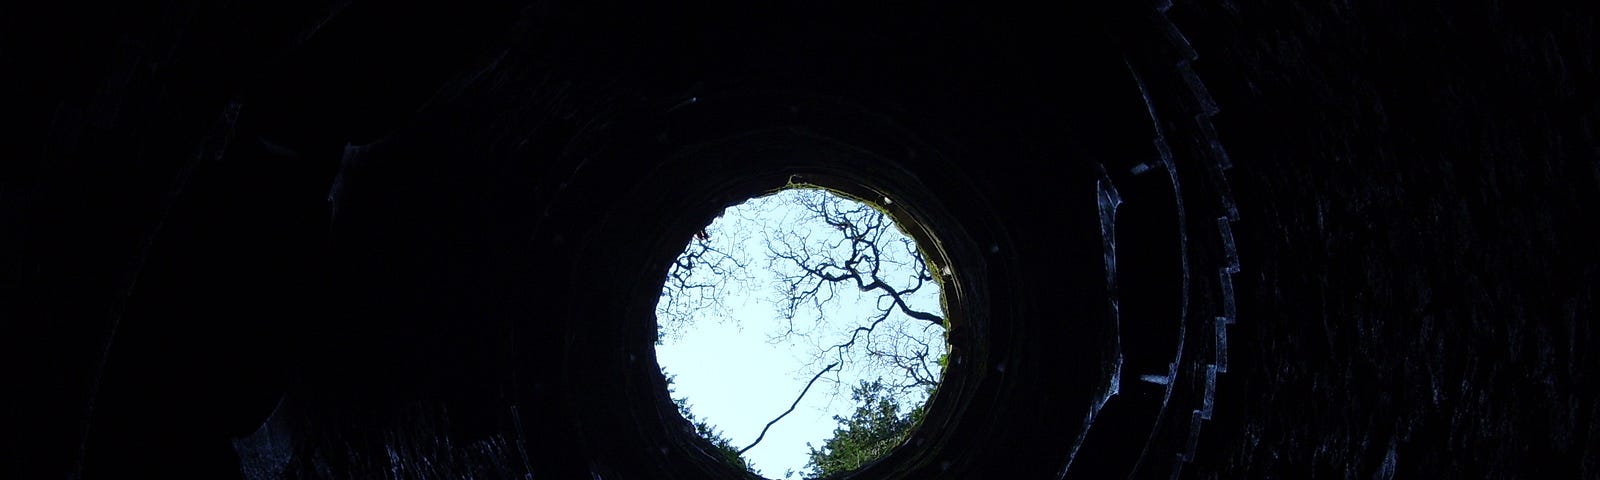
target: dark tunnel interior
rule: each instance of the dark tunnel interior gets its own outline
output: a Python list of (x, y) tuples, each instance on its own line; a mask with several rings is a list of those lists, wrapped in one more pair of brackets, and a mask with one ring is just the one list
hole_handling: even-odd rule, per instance
[(1600, 478), (1596, 284), (1600, 284), (1600, 128), (1594, 6), (1557, 2), (1442, 1), (1362, 2), (1187, 1), (963, 3), (872, 2), (370, 1), (208, 2), (179, 0), (91, 5), (39, 2), (4, 6), (0, 61), (12, 116), (0, 168), (0, 343), (5, 373), (0, 478), (374, 478), (753, 479), (724, 465), (674, 408), (653, 352), (655, 297), (681, 244), (725, 207), (799, 179), (894, 201), (938, 266), (949, 268), (951, 366), (921, 428), (885, 457), (841, 478)]

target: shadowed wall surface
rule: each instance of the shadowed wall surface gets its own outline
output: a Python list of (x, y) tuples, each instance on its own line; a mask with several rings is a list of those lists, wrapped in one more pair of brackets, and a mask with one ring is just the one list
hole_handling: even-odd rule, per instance
[(1301, 5), (1254, 1), (990, 6), (507, 1), (439, 4), (352, 1), (5, 7), (0, 53), (9, 112), (23, 126), (0, 139), (0, 335), (7, 383), (0, 474), (11, 478), (234, 477), (736, 478), (674, 412), (653, 359), (653, 308), (668, 261), (721, 208), (800, 176), (891, 197), (940, 244), (955, 286), (950, 372), (922, 428), (900, 449), (850, 478), (1359, 477), (1600, 477), (1600, 398), (1595, 397), (1596, 235), (1587, 232), (1600, 202), (1593, 9), (1490, 2)]

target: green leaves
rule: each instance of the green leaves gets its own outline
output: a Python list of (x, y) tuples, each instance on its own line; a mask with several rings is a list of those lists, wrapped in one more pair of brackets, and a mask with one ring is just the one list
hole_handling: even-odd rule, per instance
[(809, 478), (818, 478), (851, 471), (883, 456), (902, 442), (915, 424), (921, 420), (924, 409), (920, 406), (904, 415), (900, 414), (900, 407), (880, 379), (872, 382), (864, 382), (853, 388), (852, 398), (858, 406), (850, 418), (834, 417), (839, 424), (832, 437), (819, 449), (810, 445), (809, 459), (805, 476)]

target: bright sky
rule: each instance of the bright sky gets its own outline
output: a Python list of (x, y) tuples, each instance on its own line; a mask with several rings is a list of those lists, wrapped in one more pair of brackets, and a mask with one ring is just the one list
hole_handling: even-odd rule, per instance
[[(876, 313), (875, 295), (862, 296), (854, 288), (842, 289), (833, 303), (841, 308), (824, 312), (831, 323), (816, 324), (816, 310), (797, 316), (797, 324), (811, 333), (811, 338), (768, 341), (786, 328), (771, 299), (777, 294), (766, 258), (765, 231), (783, 227), (820, 236), (840, 234), (818, 220), (804, 222), (807, 212), (792, 203), (797, 190), (787, 190), (733, 207), (705, 230), (720, 248), (749, 256), (752, 281), (723, 290), (732, 294), (722, 299), (728, 307), (726, 319), (712, 313), (700, 316), (688, 327), (667, 335), (657, 350), (658, 362), (669, 375), (675, 376), (674, 397), (687, 397), (692, 413), (715, 426), (740, 449), (754, 441), (767, 423), (789, 408), (809, 380), (830, 361), (812, 361), (819, 347), (835, 344), (844, 327)], [(854, 409), (849, 387), (864, 377), (861, 368), (827, 373), (796, 408), (768, 431), (763, 441), (744, 454), (764, 477), (781, 479), (788, 470), (803, 471), (807, 460), (807, 443), (820, 447), (837, 425), (832, 416), (849, 416)], [(937, 284), (930, 282), (908, 301), (915, 308), (941, 315)], [(918, 335), (943, 349), (942, 328), (919, 328), (910, 319), (904, 323), (918, 329)], [(894, 229), (885, 236), (885, 244), (904, 234)], [(913, 401), (925, 400), (918, 394)]]

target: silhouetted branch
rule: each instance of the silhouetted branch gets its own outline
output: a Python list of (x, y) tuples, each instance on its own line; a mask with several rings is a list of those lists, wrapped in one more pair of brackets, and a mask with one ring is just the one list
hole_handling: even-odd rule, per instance
[(839, 365), (837, 362), (829, 365), (815, 375), (806, 385), (802, 391), (787, 410), (766, 424), (756, 439), (749, 445), (738, 451), (740, 455), (757, 445), (762, 440), (770, 427), (793, 411), (808, 392), (815, 382), (819, 379), (827, 372)]

